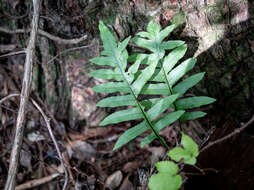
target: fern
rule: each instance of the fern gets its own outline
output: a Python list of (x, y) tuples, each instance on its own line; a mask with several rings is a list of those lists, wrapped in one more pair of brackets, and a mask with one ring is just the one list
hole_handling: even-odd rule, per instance
[[(147, 50), (148, 53), (139, 53), (129, 56), (126, 48), (131, 37), (126, 38), (123, 42), (118, 42), (108, 28), (100, 21), (99, 26), (100, 34), (104, 49), (101, 53), (101, 56), (91, 59), (93, 63), (100, 66), (104, 66), (104, 69), (99, 69), (92, 72), (89, 76), (110, 80), (110, 81), (93, 87), (94, 91), (102, 93), (113, 93), (117, 92), (122, 95), (105, 98), (98, 102), (96, 106), (105, 107), (113, 107), (128, 106), (128, 108), (112, 113), (103, 120), (100, 125), (105, 125), (139, 119), (143, 120), (139, 124), (125, 131), (119, 138), (114, 146), (114, 150), (118, 149), (138, 136), (150, 129), (151, 133), (144, 138), (141, 143), (142, 147), (157, 139), (168, 149), (170, 149), (166, 142), (159, 134), (162, 129), (178, 120), (180, 127), (183, 121), (195, 119), (205, 116), (206, 112), (196, 111), (191, 111), (191, 109), (212, 103), (216, 100), (207, 96), (185, 97), (183, 96), (189, 89), (197, 84), (204, 76), (204, 71), (181, 80), (183, 76), (195, 66), (196, 59), (190, 58), (181, 63), (177, 63), (183, 58), (187, 50), (185, 42), (178, 40), (164, 41), (173, 30), (175, 26), (171, 25), (162, 30), (159, 24), (152, 21), (147, 25), (147, 31), (143, 32), (139, 32), (133, 40), (136, 45)], [(181, 176), (177, 175), (178, 169), (177, 165), (172, 162), (158, 162), (156, 166), (159, 172), (150, 178), (149, 185), (149, 189), (168, 190), (178, 189), (181, 185)], [(182, 132), (182, 147), (176, 147), (168, 152), (168, 156), (176, 162), (182, 161), (186, 164), (195, 165), (198, 154), (198, 145), (189, 137)], [(167, 182), (167, 178), (171, 179), (172, 183)], [(169, 113), (165, 112), (170, 109), (174, 110)], [(147, 97), (141, 100), (140, 95)], [(151, 98), (151, 95), (156, 95), (156, 98)], [(160, 182), (160, 178), (165, 179)]]
[[(145, 108), (138, 99), (139, 94), (146, 83), (152, 76), (158, 63), (158, 59), (153, 54), (148, 56), (138, 56), (137, 60), (127, 69), (127, 65), (128, 53), (126, 49), (130, 37), (121, 42), (117, 43), (114, 37), (107, 27), (100, 21), (99, 27), (100, 33), (104, 48), (102, 54), (103, 56), (91, 59), (91, 62), (100, 65), (110, 66), (112, 68), (108, 69), (98, 70), (90, 73), (90, 76), (94, 76), (100, 78), (105, 78), (105, 75), (100, 74), (104, 72), (110, 73), (106, 77), (109, 79), (113, 79), (118, 82), (110, 82), (98, 85), (93, 88), (94, 91), (99, 92), (120, 92), (125, 94), (121, 96), (112, 97), (104, 99), (98, 103), (98, 106), (105, 107), (112, 107), (132, 105), (133, 108), (116, 112), (110, 115), (103, 120), (99, 125), (106, 125), (137, 119), (141, 119), (145, 120), (131, 130), (145, 131), (151, 129), (156, 137), (160, 140), (163, 145), (168, 148), (168, 147), (165, 141), (158, 133), (155, 129), (156, 124), (153, 124), (153, 120), (166, 110), (173, 102), (177, 98), (176, 94), (166, 99), (162, 99), (155, 104), (146, 112)], [(128, 135), (128, 139), (122, 139), (121, 136), (113, 149), (117, 149), (137, 136), (133, 133)], [(139, 74), (136, 78), (135, 76), (142, 61), (148, 66), (142, 70), (139, 70)], [(181, 116), (183, 112), (179, 110), (178, 114), (173, 115), (175, 120), (172, 119), (172, 123)], [(164, 121), (165, 124), (171, 124), (168, 122)], [(167, 107), (163, 105), (168, 105)]]
[[(106, 98), (98, 102), (97, 106), (104, 107), (133, 106), (133, 108), (119, 111), (112, 114), (105, 118), (99, 125), (115, 124), (120, 122), (138, 119), (144, 119), (141, 123), (124, 132), (115, 145), (114, 150), (122, 146), (149, 129), (153, 132), (143, 140), (141, 144), (143, 146), (158, 138), (164, 146), (168, 148), (164, 140), (159, 135), (160, 130), (177, 120), (181, 122), (185, 120), (195, 119), (204, 116), (204, 112), (197, 111), (193, 112), (185, 112), (185, 110), (212, 103), (214, 99), (207, 97), (199, 97), (181, 98), (185, 92), (199, 82), (203, 78), (204, 73), (196, 74), (175, 85), (186, 73), (194, 67), (196, 60), (192, 58), (188, 59), (182, 63), (175, 67), (177, 63), (184, 55), (187, 49), (183, 41), (176, 40), (174, 41), (163, 41), (169, 34), (174, 29), (174, 25), (169, 26), (162, 30), (157, 23), (151, 21), (147, 27), (147, 31), (138, 33), (141, 38), (134, 38), (134, 42), (140, 47), (150, 50), (151, 54), (139, 54), (132, 58), (133, 64), (127, 69), (128, 54), (126, 47), (131, 37), (126, 38), (123, 42), (117, 42), (113, 35), (105, 25), (101, 21), (99, 25), (100, 35), (105, 49), (101, 52), (102, 56), (91, 59), (94, 64), (110, 67), (107, 69), (99, 69), (89, 74), (98, 78), (115, 80), (113, 82), (109, 82), (95, 86), (93, 90), (97, 92), (106, 93), (120, 92), (123, 95)], [(151, 95), (165, 95), (168, 97), (149, 99), (139, 101), (138, 98), (140, 94)], [(173, 108), (175, 111), (157, 118), (169, 108)], [(146, 65), (145, 69), (140, 69), (140, 64)], [(166, 57), (165, 50), (172, 50)]]
[[(134, 42), (139, 46), (144, 48), (152, 52), (152, 54), (156, 54), (158, 59), (158, 68), (155, 69), (155, 72), (149, 81), (154, 83), (146, 83), (142, 90), (140, 94), (153, 95), (164, 95), (168, 96), (178, 94), (178, 99), (170, 106), (176, 111), (181, 110), (185, 110), (194, 108), (209, 104), (215, 101), (215, 99), (208, 97), (202, 96), (196, 97), (182, 98), (185, 92), (190, 88), (196, 85), (203, 77), (205, 73), (199, 73), (192, 76), (175, 85), (183, 76), (195, 66), (196, 59), (190, 58), (180, 64), (176, 65), (179, 60), (183, 57), (186, 52), (187, 48), (183, 41), (171, 41), (163, 42), (162, 40), (171, 32), (175, 25), (168, 26), (164, 30), (160, 31), (160, 27), (156, 22), (151, 21), (147, 27), (147, 32), (141, 32), (137, 34), (140, 38), (134, 38)], [(179, 119), (179, 123), (188, 120), (196, 119), (202, 117), (206, 115), (206, 113), (199, 111), (195, 111), (193, 112), (187, 112), (183, 113)], [(141, 144), (143, 146), (148, 144), (154, 140), (156, 137), (153, 133), (142, 140)], [(165, 53), (165, 49), (173, 49), (168, 55), (164, 57)], [(162, 125), (155, 128), (159, 131), (166, 127)], [(153, 102), (150, 102), (150, 105), (153, 106)], [(153, 101), (156, 103), (159, 99)]]

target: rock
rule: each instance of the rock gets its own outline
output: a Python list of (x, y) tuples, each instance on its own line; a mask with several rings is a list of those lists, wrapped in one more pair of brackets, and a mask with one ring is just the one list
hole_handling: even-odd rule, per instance
[(117, 188), (120, 184), (122, 180), (123, 176), (122, 172), (119, 170), (109, 176), (106, 180), (106, 184), (105, 182), (106, 187), (107, 187), (113, 190)]

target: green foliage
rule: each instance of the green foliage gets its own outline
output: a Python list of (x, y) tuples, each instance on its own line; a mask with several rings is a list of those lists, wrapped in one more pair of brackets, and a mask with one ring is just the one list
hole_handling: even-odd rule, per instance
[[(159, 161), (161, 162), (157, 162), (155, 166), (158, 171), (158, 173), (153, 175), (149, 180), (149, 184), (148, 185), (150, 190), (176, 190), (180, 188), (182, 183), (182, 179), (180, 175), (177, 175), (177, 174), (179, 170), (178, 166), (173, 162), (171, 161)], [(184, 148), (178, 147), (176, 147), (169, 151), (167, 155), (173, 160), (177, 162), (183, 161), (183, 163), (193, 165), (195, 165), (196, 161), (196, 157), (197, 157), (199, 153), (198, 149), (198, 145), (188, 136), (183, 133), (182, 132), (181, 146)]]
[[(102, 40), (104, 49), (101, 53), (101, 56), (91, 59), (92, 63), (105, 67), (94, 71), (89, 75), (97, 78), (106, 79), (111, 81), (93, 87), (93, 91), (104, 93), (113, 93), (117, 92), (121, 95), (105, 98), (98, 102), (97, 106), (104, 107), (113, 107), (128, 106), (128, 108), (117, 111), (106, 117), (99, 125), (104, 125), (113, 124), (126, 121), (141, 119), (140, 123), (124, 132), (119, 138), (114, 146), (114, 150), (118, 149), (138, 136), (146, 131), (151, 132), (141, 142), (142, 147), (157, 139), (168, 149), (170, 149), (165, 141), (158, 133), (167, 126), (177, 121), (179, 125), (184, 121), (204, 117), (206, 113), (199, 111), (192, 111), (191, 109), (210, 104), (215, 101), (215, 99), (203, 96), (191, 97), (184, 97), (185, 93), (199, 82), (205, 76), (203, 72), (193, 75), (181, 80), (183, 76), (195, 66), (196, 59), (190, 58), (181, 63), (177, 63), (183, 58), (187, 50), (186, 44), (182, 41), (178, 40), (164, 41), (176, 26), (171, 25), (162, 30), (160, 25), (152, 21), (147, 25), (147, 31), (139, 32), (133, 40), (136, 45), (147, 50), (147, 53), (138, 53), (129, 56), (126, 48), (131, 38), (129, 37), (118, 43), (114, 36), (106, 26), (101, 21), (99, 24), (100, 35)], [(173, 162), (159, 162), (155, 165), (159, 173), (152, 176), (149, 182), (149, 189), (168, 190), (172, 190), (177, 189), (181, 186), (182, 180), (180, 175), (177, 175), (178, 169), (177, 165)], [(198, 154), (198, 145), (189, 137), (182, 133), (181, 147), (176, 147), (167, 154), (173, 161), (194, 165)], [(146, 98), (140, 98), (141, 95)], [(169, 109), (173, 111), (168, 113)], [(150, 95), (158, 95), (156, 97)]]
[(177, 175), (178, 171), (179, 170), (177, 165), (174, 163), (170, 161), (162, 161), (156, 163), (156, 169), (160, 172), (156, 174), (155, 174), (150, 178), (148, 186), (150, 190), (176, 190), (180, 188), (182, 183), (182, 177), (179, 175)]
[(195, 165), (196, 163), (196, 157), (197, 157), (199, 153), (198, 149), (198, 145), (188, 136), (182, 133), (182, 137), (181, 144), (183, 147), (184, 148), (178, 147), (176, 147), (171, 150), (168, 152), (168, 156), (173, 160), (177, 162), (178, 162), (181, 160), (183, 160), (183, 163), (191, 165)]

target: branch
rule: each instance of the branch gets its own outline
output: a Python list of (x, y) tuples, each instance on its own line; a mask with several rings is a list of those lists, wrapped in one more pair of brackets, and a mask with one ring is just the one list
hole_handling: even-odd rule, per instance
[[(41, 108), (35, 101), (36, 100), (31, 99), (31, 100), (35, 107), (36, 107), (43, 117), (44, 121), (45, 120), (48, 131), (52, 140), (57, 151), (57, 153), (65, 174), (65, 181), (64, 185), (63, 190), (66, 189), (68, 182), (68, 172), (64, 163), (64, 159), (63, 158), (56, 140), (53, 134), (52, 129), (50, 125), (49, 119), (48, 118)], [(24, 189), (25, 187), (32, 186), (32, 187), (37, 186), (43, 183), (40, 183), (42, 180), (45, 184), (47, 180), (45, 179), (54, 179), (46, 177), (42, 179), (44, 180), (36, 179), (38, 180), (32, 180), (32, 181), (16, 187), (15, 190), (20, 189)], [(20, 96), (20, 94), (11, 94), (1, 99), (0, 100), (0, 105), (5, 101), (10, 98), (18, 96)], [(58, 175), (54, 177), (54, 178), (57, 177)], [(35, 183), (36, 181), (36, 185)]]
[(60, 175), (58, 174), (60, 173), (55, 173), (53, 174), (52, 174), (48, 176), (38, 179), (32, 180), (23, 184), (19, 185), (14, 189), (16, 190), (24, 190), (37, 187), (37, 186), (47, 183), (51, 181)]
[(24, 128), (25, 114), (26, 109), (29, 96), (30, 92), (31, 83), (32, 75), (32, 68), (34, 59), (35, 43), (36, 38), (38, 29), (39, 14), (40, 8), (40, 0), (33, 0), (33, 5), (34, 9), (33, 12), (32, 27), (30, 35), (30, 38), (28, 46), (26, 50), (26, 57), (24, 70), (24, 74), (21, 93), (21, 97), (18, 115), (16, 124), (16, 128), (15, 137), (12, 149), (8, 174), (7, 180), (5, 186), (5, 190), (14, 190), (15, 188), (15, 184), (17, 171), (20, 152), (22, 145)]
[(252, 123), (254, 122), (254, 114), (251, 119), (245, 124), (241, 127), (237, 129), (236, 129), (231, 133), (217, 140), (211, 142), (203, 148), (200, 151), (200, 153), (215, 145), (224, 141), (240, 133), (245, 129)]
[[(38, 29), (38, 34), (39, 34), (48, 38), (59, 43), (60, 44), (77, 44), (85, 40), (86, 38), (87, 40), (87, 35), (82, 36), (82, 37), (74, 39), (63, 39), (57, 36), (55, 36), (44, 31), (40, 29)], [(2, 32), (10, 34), (16, 34), (27, 33), (31, 31), (31, 29), (21, 29), (11, 30), (1, 27), (0, 28), (0, 32)]]
[(19, 94), (11, 94), (5, 97), (0, 100), (0, 104), (1, 104), (8, 99), (13, 97), (20, 96)]
[(59, 148), (56, 140), (53, 134), (48, 117), (45, 114), (38, 104), (32, 99), (31, 98), (33, 105), (34, 103), (34, 105), (39, 111), (43, 117), (46, 123), (47, 128), (49, 132), (51, 138), (57, 151), (57, 153), (59, 157), (61, 164), (64, 170), (65, 176), (65, 180), (63, 188), (63, 190), (65, 190), (67, 186), (68, 182), (68, 172), (65, 165), (64, 160)]
[(0, 56), (0, 58), (4, 58), (10, 56), (12, 56), (25, 53), (27, 52), (24, 50), (20, 50), (22, 51), (13, 52), (5, 54)]
[[(68, 49), (65, 50), (61, 52), (52, 58), (52, 59), (47, 62), (47, 65), (51, 63), (57, 58), (61, 55), (69, 52), (72, 51), (78, 50), (90, 47), (93, 45), (85, 45), (87, 46), (76, 47)], [(1, 55), (0, 57), (1, 59)]]

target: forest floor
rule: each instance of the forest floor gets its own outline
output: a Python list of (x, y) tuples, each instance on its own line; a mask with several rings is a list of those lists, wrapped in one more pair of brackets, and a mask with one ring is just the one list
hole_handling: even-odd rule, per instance
[[(202, 147), (215, 140), (223, 137), (246, 123), (253, 113), (254, 97), (254, 63), (253, 8), (253, 2), (242, 0), (241, 3), (233, 0), (225, 1), (222, 5), (209, 0), (209, 6), (188, 7), (182, 0), (180, 4), (181, 9), (177, 8), (176, 1), (163, 1), (163, 6), (153, 1), (124, 1), (120, 3), (116, 1), (88, 1), (55, 1), (45, 0), (42, 4), (40, 28), (45, 31), (63, 39), (76, 39), (88, 34), (88, 38), (76, 44), (64, 44), (60, 41), (49, 39), (42, 35), (38, 35), (31, 97), (39, 104), (49, 118), (54, 134), (63, 156), (69, 175), (68, 189), (96, 189), (143, 190), (147, 189), (147, 180), (155, 172), (154, 163), (159, 160), (165, 159), (166, 150), (156, 141), (144, 148), (140, 147), (142, 135), (117, 151), (112, 151), (114, 145), (119, 136), (127, 129), (136, 124), (136, 122), (125, 122), (120, 124), (103, 127), (98, 126), (100, 121), (108, 114), (116, 110), (96, 108), (96, 102), (109, 94), (98, 94), (92, 91), (93, 86), (104, 81), (89, 77), (88, 73), (96, 68), (88, 60), (99, 55), (102, 48), (98, 33), (98, 20), (102, 19), (113, 28), (120, 39), (133, 34), (146, 24), (152, 13), (155, 13), (155, 17), (164, 27), (173, 17), (179, 24), (179, 29), (173, 34), (173, 38), (180, 38), (186, 40), (190, 49), (187, 56), (196, 56), (198, 60), (196, 71), (206, 71), (207, 78), (195, 89), (191, 93), (195, 94), (208, 95), (217, 99), (217, 103), (213, 106), (203, 108), (210, 113), (204, 118), (194, 121), (186, 122), (183, 126), (185, 132), (189, 135)], [(254, 189), (254, 152), (253, 123), (244, 132), (206, 150), (200, 154), (197, 165), (199, 169), (187, 166), (182, 172), (184, 179), (184, 185), (181, 189), (237, 189)], [(54, 145), (51, 139), (45, 122), (35, 107), (30, 102), (26, 111), (27, 116), (17, 178), (17, 189), (61, 189), (64, 182), (63, 170)], [(12, 30), (29, 28), (32, 14), (30, 1), (25, 2), (18, 0), (10, 2), (3, 0), (0, 5), (0, 99), (14, 93), (20, 93), (24, 69), (25, 55), (23, 51), (29, 38), (27, 33), (6, 32), (2, 29), (8, 28)], [(6, 182), (14, 134), (14, 130), (19, 106), (19, 97), (13, 97), (0, 104), (0, 189), (3, 189)], [(176, 124), (164, 129), (161, 134), (173, 148), (176, 142), (175, 136), (179, 136)], [(182, 12), (186, 13), (184, 19), (186, 23), (182, 25)], [(247, 11), (249, 16), (244, 21)], [(195, 4), (202, 1), (195, 1), (191, 4)], [(225, 24), (228, 19), (233, 21)]]

